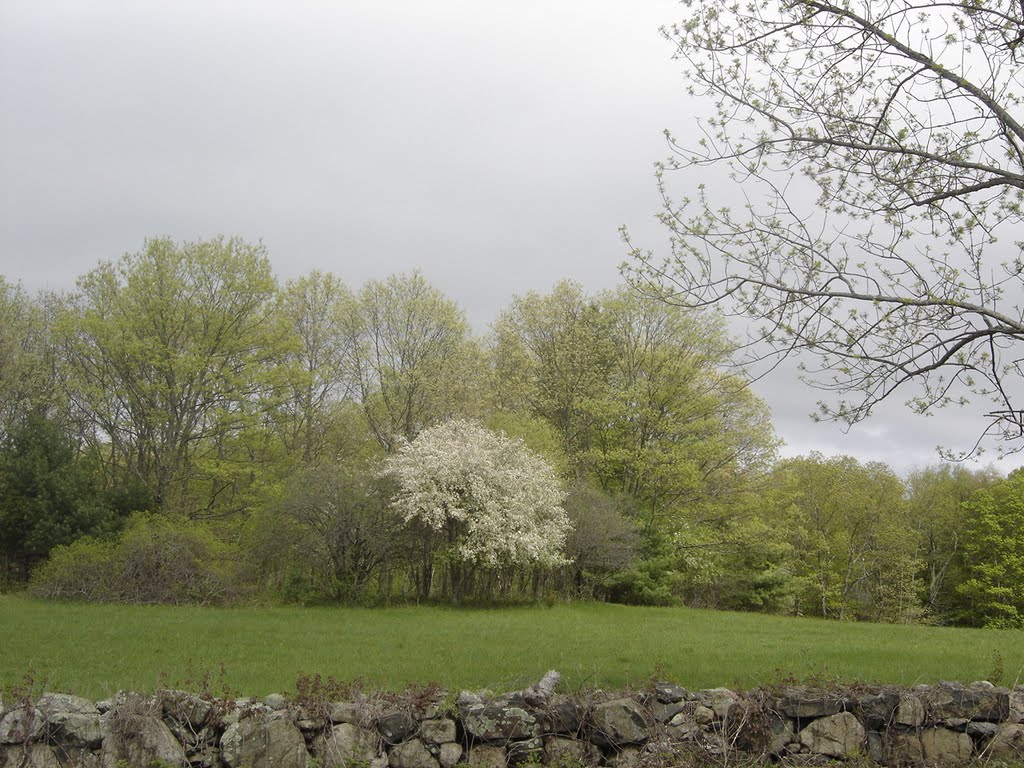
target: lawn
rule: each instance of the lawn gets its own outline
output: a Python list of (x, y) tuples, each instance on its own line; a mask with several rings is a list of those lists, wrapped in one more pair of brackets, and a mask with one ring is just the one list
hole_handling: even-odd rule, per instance
[(150, 691), (164, 685), (197, 688), (207, 672), (216, 693), (226, 687), (245, 696), (294, 691), (297, 675), (319, 674), (343, 680), (362, 679), (367, 686), (400, 689), (410, 683), (438, 682), (449, 688), (513, 689), (537, 681), (547, 669), (559, 669), (568, 688), (642, 685), (653, 675), (693, 688), (728, 686), (747, 688), (792, 678), (913, 684), (952, 680), (988, 679), (1010, 686), (1024, 675), (1024, 636), (1023, 632), (863, 624), (674, 608), (646, 608), (596, 604), (480, 609), (409, 607), (378, 609), (340, 608), (212, 608), (51, 603), (0, 594), (0, 684), (18, 683), (31, 671), (35, 686), (101, 698), (119, 689)]

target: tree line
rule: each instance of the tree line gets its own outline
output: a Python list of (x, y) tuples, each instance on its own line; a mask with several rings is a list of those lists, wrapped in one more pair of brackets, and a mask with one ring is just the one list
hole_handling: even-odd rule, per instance
[(462, 310), (416, 272), (352, 287), (321, 271), (284, 283), (274, 278), (265, 249), (237, 238), (191, 243), (151, 240), (137, 253), (95, 266), (70, 293), (31, 295), (0, 278), (0, 570), (4, 584), (55, 597), (148, 602), (226, 602), (251, 599), (371, 603), (407, 600), (599, 599), (790, 613), (847, 619), (1019, 626), (1024, 612), (1020, 478), (952, 466), (933, 467), (901, 479), (885, 466), (817, 455), (779, 461), (769, 411), (728, 364), (735, 349), (719, 319), (622, 288), (590, 295), (571, 281), (513, 298), (483, 338), (474, 336)]

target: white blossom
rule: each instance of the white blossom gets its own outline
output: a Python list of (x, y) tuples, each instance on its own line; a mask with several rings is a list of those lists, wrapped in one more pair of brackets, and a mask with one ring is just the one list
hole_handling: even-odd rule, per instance
[(448, 532), (454, 553), (466, 562), (487, 566), (533, 563), (552, 565), (564, 562), (562, 550), (571, 523), (561, 505), (563, 495), (557, 475), (544, 459), (530, 451), (522, 442), (497, 434), (469, 421), (454, 420), (425, 430), (388, 459), (385, 472), (395, 478), (400, 488), (392, 504), (407, 524), (415, 519), (437, 532)]

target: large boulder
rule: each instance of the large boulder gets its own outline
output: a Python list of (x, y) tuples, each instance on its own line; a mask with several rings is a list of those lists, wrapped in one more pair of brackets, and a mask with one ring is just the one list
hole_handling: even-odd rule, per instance
[(420, 737), (425, 743), (437, 745), (446, 743), (455, 742), (457, 738), (457, 732), (456, 723), (452, 720), (448, 718), (437, 718), (420, 721)]
[(622, 698), (598, 704), (594, 707), (591, 715), (592, 739), (595, 744), (604, 747), (619, 748), (626, 745), (641, 743), (646, 740), (651, 723), (639, 705), (631, 699)]
[(0, 747), (0, 768), (61, 768), (61, 764), (51, 746), (45, 744), (19, 745), (15, 746)]
[(814, 720), (799, 732), (798, 737), (800, 743), (813, 753), (833, 757), (847, 757), (863, 750), (865, 746), (866, 732), (864, 728), (855, 716), (847, 711)]
[(911, 693), (900, 693), (898, 699), (898, 703), (893, 718), (893, 722), (898, 725), (913, 727), (918, 727), (924, 724), (925, 720), (925, 707), (920, 697)]
[(221, 757), (230, 768), (306, 768), (309, 758), (302, 732), (291, 722), (282, 718), (271, 719), (251, 718), (242, 720), (229, 726), (221, 738)]

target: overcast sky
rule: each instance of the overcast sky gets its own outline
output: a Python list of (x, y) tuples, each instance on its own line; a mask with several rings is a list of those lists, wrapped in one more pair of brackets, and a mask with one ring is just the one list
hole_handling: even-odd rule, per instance
[[(617, 229), (626, 224), (639, 244), (655, 250), (664, 247), (652, 164), (666, 156), (665, 128), (685, 138), (704, 106), (687, 100), (682, 72), (657, 29), (683, 15), (673, 0), (423, 0), (191, 2), (0, 0), (0, 273), (30, 289), (65, 289), (100, 260), (139, 250), (148, 236), (193, 240), (225, 233), (264, 242), (280, 278), (292, 278), (315, 269), (332, 271), (354, 288), (369, 279), (416, 269), (461, 305), (481, 333), (516, 293), (547, 290), (559, 279), (572, 278), (593, 291), (614, 286), (626, 252)], [(937, 462), (936, 444), (966, 447), (981, 426), (976, 414), (948, 411), (927, 419), (910, 416), (898, 401), (849, 433), (808, 420), (816, 398), (789, 369), (756, 385), (771, 407), (788, 455), (816, 450), (885, 461), (900, 471)]]

